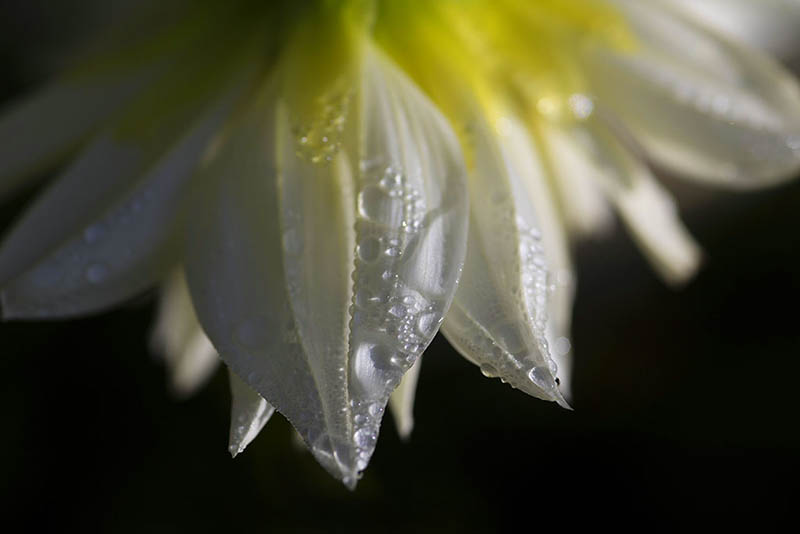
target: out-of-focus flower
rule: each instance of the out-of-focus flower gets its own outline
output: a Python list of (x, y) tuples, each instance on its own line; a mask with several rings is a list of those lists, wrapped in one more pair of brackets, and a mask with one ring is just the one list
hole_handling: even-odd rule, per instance
[[(240, 0), (232, 2), (189, 2), (180, 17), (144, 18), (147, 34), (111, 35), (95, 55), (0, 117), (0, 191), (9, 192), (35, 171), (70, 161), (10, 230), (0, 250), (3, 317), (56, 318), (101, 311), (166, 279), (155, 339), (173, 369), (175, 390), (187, 394), (215, 369), (217, 350), (230, 370), (233, 405), (231, 451), (236, 455), (252, 440), (276, 409), (289, 419), (319, 462), (333, 475), (352, 487), (374, 451), (380, 422), (390, 398), (403, 434), (409, 433), (418, 359), (439, 328), (466, 359), (528, 394), (564, 405), (569, 371), (569, 322), (574, 285), (568, 241), (607, 227), (615, 210), (659, 273), (669, 282), (683, 283), (698, 267), (700, 251), (680, 222), (670, 195), (654, 180), (646, 161), (680, 175), (731, 188), (759, 188), (791, 177), (800, 168), (800, 93), (795, 79), (772, 60), (739, 40), (748, 34), (735, 24), (708, 25), (707, 13), (679, 0), (498, 0), (332, 0), (269, 2)], [(750, 12), (757, 3), (761, 24), (783, 9), (797, 20), (797, 3), (709, 2), (720, 16)]]

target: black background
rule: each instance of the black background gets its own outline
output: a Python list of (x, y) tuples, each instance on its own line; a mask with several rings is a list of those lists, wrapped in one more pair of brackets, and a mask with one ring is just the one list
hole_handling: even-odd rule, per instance
[[(179, 403), (168, 395), (164, 369), (146, 348), (153, 311), (152, 293), (102, 317), (66, 322), (0, 324), (0, 508), (5, 526), (16, 520), (53, 530), (140, 532), (334, 530), (365, 531), (400, 530), (499, 531), (583, 525), (664, 530), (708, 520), (716, 524), (755, 518), (762, 526), (790, 514), (796, 506), (799, 436), (796, 417), (800, 346), (797, 323), (800, 298), (800, 254), (798, 246), (800, 183), (746, 195), (711, 191), (669, 181), (684, 206), (684, 218), (705, 249), (707, 262), (697, 278), (681, 291), (669, 290), (657, 280), (624, 232), (583, 244), (576, 250), (580, 281), (572, 336), (576, 359), (572, 413), (485, 378), (438, 337), (425, 355), (416, 404), (416, 427), (409, 443), (401, 443), (387, 415), (375, 457), (355, 493), (323, 473), (309, 454), (294, 447), (288, 423), (276, 415), (246, 452), (232, 461), (227, 452), (229, 395), (222, 371), (194, 398)], [(40, 74), (21, 58), (35, 36), (26, 35), (25, 24), (48, 30), (52, 24), (25, 12), (30, 21), (1, 33), (5, 65), (3, 100), (33, 84)], [(8, 200), (2, 210), (4, 226), (25, 201)]]

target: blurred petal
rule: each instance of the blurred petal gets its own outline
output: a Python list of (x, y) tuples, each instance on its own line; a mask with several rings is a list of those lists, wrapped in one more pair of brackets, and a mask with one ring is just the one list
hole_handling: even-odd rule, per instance
[(587, 168), (594, 169), (588, 175), (603, 192), (616, 209), (624, 223), (652, 265), (665, 281), (674, 284), (684, 283), (695, 273), (700, 264), (702, 252), (680, 220), (675, 203), (669, 193), (657, 181), (648, 167), (632, 154), (601, 121), (592, 120), (575, 126), (550, 130), (550, 141), (565, 146), (571, 146), (574, 156), (586, 160)]
[(466, 205), (459, 147), (443, 119), (410, 83), (383, 60), (369, 54), (357, 114), (360, 130), (344, 134), (346, 140), (358, 134), (363, 171), (352, 168), (343, 150), (305, 152), (283, 104), (275, 117), (267, 96), (223, 148), (208, 172), (225, 176), (209, 196), (209, 212), (191, 245), (187, 273), (201, 321), (231, 368), (292, 422), (322, 466), (352, 487), (375, 447), (378, 426), (389, 396), (403, 374), (430, 341), (454, 291), (464, 246)]
[(171, 388), (179, 397), (188, 397), (206, 383), (218, 366), (220, 361), (216, 351), (203, 332), (195, 315), (182, 269), (178, 270), (162, 285), (159, 307), (151, 342), (154, 350), (162, 354), (169, 368)]
[(125, 124), (98, 137), (54, 185), (38, 198), (5, 240), (0, 251), (0, 276), (4, 318), (48, 318), (84, 314), (103, 309), (135, 294), (155, 283), (178, 259), (180, 230), (184, 210), (190, 198), (189, 181), (200, 159), (228, 115), (244, 84), (242, 75), (232, 82), (233, 88), (199, 109), (192, 106), (170, 119), (164, 118), (158, 129), (141, 132), (133, 139), (126, 138)]
[[(443, 330), (448, 339), (466, 358), (480, 366), (487, 376), (498, 376), (513, 386), (534, 396), (567, 406), (555, 382), (556, 368), (548, 348), (546, 319), (548, 300), (547, 262), (541, 243), (541, 223), (531, 200), (535, 184), (544, 182), (545, 171), (537, 157), (532, 140), (521, 127), (506, 131), (508, 136), (521, 136), (514, 148), (504, 150), (491, 126), (480, 120), (474, 120), (471, 129), (475, 165), (469, 176), (471, 208), (467, 257), (462, 278), (452, 307), (446, 318)], [(529, 150), (519, 150), (515, 147), (525, 145)]]
[(601, 47), (586, 48), (586, 72), (600, 102), (628, 127), (655, 162), (677, 173), (731, 187), (745, 188), (768, 185), (793, 177), (800, 168), (800, 90), (794, 77), (766, 56), (715, 36), (659, 2), (642, 2), (638, 0), (613, 0), (626, 16), (637, 38), (636, 48), (628, 51), (616, 51)]
[(785, 58), (797, 57), (800, 53), (800, 3), (796, 0), (666, 0), (704, 24), (735, 39)]
[(12, 104), (0, 117), (0, 195), (10, 192), (25, 178), (54, 164), (74, 150), (97, 128), (125, 104), (129, 102), (150, 78), (147, 74), (136, 71), (129, 73), (71, 79), (56, 82), (19, 102)]
[(544, 148), (551, 166), (553, 174), (552, 184), (558, 197), (558, 203), (563, 213), (564, 223), (571, 234), (581, 237), (607, 233), (613, 224), (613, 213), (599, 186), (591, 177), (599, 171), (572, 140), (560, 134), (557, 127), (545, 125), (541, 129), (543, 138)]
[(229, 451), (234, 458), (245, 449), (261, 431), (276, 410), (270, 405), (233, 372), (229, 371), (230, 386), (232, 399), (230, 436), (229, 437)]
[(396, 390), (390, 395), (389, 406), (394, 418), (398, 433), (402, 439), (407, 439), (410, 437), (414, 424), (413, 412), (414, 402), (418, 379), (422, 361), (419, 357), (417, 360), (405, 374)]

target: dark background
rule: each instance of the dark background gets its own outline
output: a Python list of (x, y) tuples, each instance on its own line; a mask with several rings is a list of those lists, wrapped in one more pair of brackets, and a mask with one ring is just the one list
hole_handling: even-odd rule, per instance
[[(308, 453), (295, 449), (288, 424), (277, 414), (246, 452), (232, 461), (227, 452), (229, 395), (222, 371), (193, 399), (178, 402), (168, 394), (163, 366), (148, 352), (146, 341), (153, 316), (153, 295), (146, 295), (113, 313), (79, 321), (0, 324), (0, 507), (3, 526), (20, 519), (29, 529), (137, 532), (216, 532), (309, 530), (498, 531), (584, 525), (663, 530), (709, 521), (714, 525), (753, 518), (764, 526), (796, 509), (800, 435), (796, 417), (800, 346), (797, 309), (800, 302), (799, 183), (746, 195), (711, 191), (669, 181), (684, 206), (684, 218), (705, 249), (708, 260), (697, 278), (681, 291), (669, 290), (657, 280), (623, 231), (577, 248), (579, 288), (573, 332), (575, 359), (573, 413), (531, 398), (484, 376), (438, 338), (425, 355), (416, 404), (416, 427), (409, 443), (401, 443), (388, 416), (374, 458), (356, 492), (350, 492), (322, 471)], [(18, 19), (0, 24), (3, 72), (0, 101), (34, 84), (42, 76), (37, 63), (22, 60), (37, 50), (29, 28), (55, 35), (60, 17), (17, 7)], [(25, 201), (9, 199), (1, 209), (3, 227)]]

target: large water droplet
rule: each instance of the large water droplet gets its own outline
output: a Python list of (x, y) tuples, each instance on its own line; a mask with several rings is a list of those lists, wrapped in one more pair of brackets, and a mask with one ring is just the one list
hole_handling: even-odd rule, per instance
[(395, 228), (399, 227), (402, 221), (403, 209), (402, 200), (391, 196), (378, 186), (374, 185), (366, 186), (359, 194), (358, 199), (358, 208), (359, 212), (364, 218), (381, 223), (389, 227)]
[(360, 258), (366, 262), (373, 262), (379, 257), (381, 250), (381, 244), (379, 239), (374, 237), (366, 237), (358, 244), (357, 251)]
[(535, 385), (544, 390), (547, 390), (551, 388), (553, 380), (549, 369), (543, 366), (536, 366), (529, 371), (528, 376)]

